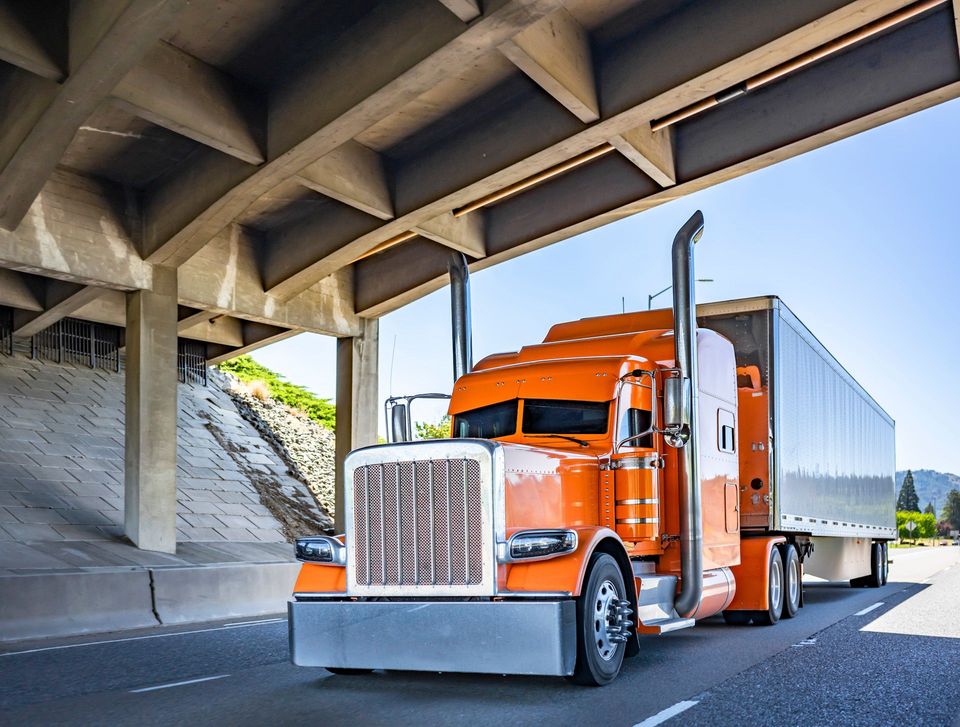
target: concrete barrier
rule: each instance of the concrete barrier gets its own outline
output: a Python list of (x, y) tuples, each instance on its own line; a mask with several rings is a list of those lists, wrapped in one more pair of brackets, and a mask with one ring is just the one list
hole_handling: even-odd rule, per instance
[(287, 600), (290, 598), (299, 568), (299, 563), (244, 564), (152, 569), (153, 576), (155, 609), (162, 623), (171, 624), (285, 613)]
[(159, 624), (153, 610), (149, 571), (142, 569), (127, 569), (0, 576), (0, 642), (36, 638), (57, 637), (153, 626)]

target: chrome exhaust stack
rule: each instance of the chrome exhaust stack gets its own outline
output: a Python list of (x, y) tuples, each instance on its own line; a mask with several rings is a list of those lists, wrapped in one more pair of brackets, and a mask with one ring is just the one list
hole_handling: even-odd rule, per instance
[(458, 380), (462, 376), (472, 370), (472, 337), (469, 274), (466, 256), (460, 252), (451, 252), (448, 265), (451, 287), (451, 312), (454, 380)]
[(675, 602), (675, 609), (681, 617), (688, 617), (696, 612), (702, 598), (703, 579), (701, 493), (699, 463), (699, 414), (698, 397), (699, 389), (696, 332), (697, 328), (695, 291), (694, 246), (704, 230), (704, 217), (698, 209), (676, 234), (672, 250), (675, 365), (679, 372), (679, 391), (674, 403), (678, 404), (681, 434), (674, 444), (682, 447), (681, 485), (680, 489), (681, 521), (680, 543), (681, 551), (681, 586)]

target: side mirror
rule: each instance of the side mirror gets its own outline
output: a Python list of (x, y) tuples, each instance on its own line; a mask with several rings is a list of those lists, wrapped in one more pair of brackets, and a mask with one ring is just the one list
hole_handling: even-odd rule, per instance
[(676, 448), (682, 448), (689, 439), (689, 418), (687, 414), (690, 403), (690, 380), (682, 377), (672, 377), (664, 380), (664, 418), (663, 431), (666, 443), (670, 446)]
[(390, 442), (405, 442), (410, 441), (410, 433), (408, 423), (408, 403), (394, 402), (390, 412)]

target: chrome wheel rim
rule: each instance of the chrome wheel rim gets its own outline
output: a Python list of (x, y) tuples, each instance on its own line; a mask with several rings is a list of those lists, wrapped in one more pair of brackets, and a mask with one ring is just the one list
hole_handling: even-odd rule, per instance
[(600, 658), (606, 661), (612, 660), (616, 653), (618, 645), (623, 642), (619, 639), (623, 617), (621, 613), (619, 592), (613, 582), (605, 579), (600, 585), (593, 601), (593, 619), (594, 641)]
[(781, 598), (782, 594), (781, 569), (774, 566), (771, 571), (770, 576), (770, 601), (775, 610), (778, 610), (782, 603)]

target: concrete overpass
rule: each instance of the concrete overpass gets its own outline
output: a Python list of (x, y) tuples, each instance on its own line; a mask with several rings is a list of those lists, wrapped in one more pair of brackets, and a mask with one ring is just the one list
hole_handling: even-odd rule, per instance
[(177, 339), (200, 342), (210, 363), (307, 330), (339, 338), (337, 361), (339, 454), (376, 438), (377, 317), (444, 285), (448, 251), (460, 250), (480, 269), (960, 95), (956, 1), (810, 0), (806, 2), (731, 0), (373, 0), (262, 2), (258, 0), (118, 0), (91, 2), (0, 0), (0, 305), (12, 308), (12, 334), (32, 337), (66, 316), (124, 327), (126, 352), (126, 531), (143, 549), (174, 549)]

